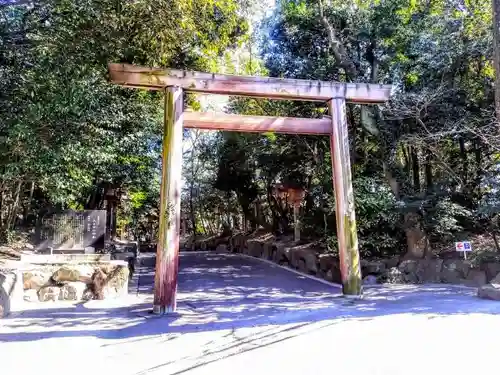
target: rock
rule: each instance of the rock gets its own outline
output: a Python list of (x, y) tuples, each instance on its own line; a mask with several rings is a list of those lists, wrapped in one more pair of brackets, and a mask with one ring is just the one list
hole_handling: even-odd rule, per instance
[(325, 279), (329, 281), (337, 283), (341, 283), (341, 279), (339, 263), (339, 259), (332, 254), (320, 254), (318, 257), (318, 274)]
[(216, 252), (224, 253), (228, 252), (228, 246), (224, 244), (219, 244), (216, 248)]
[(332, 254), (321, 254), (318, 256), (319, 270), (325, 272), (326, 272), (332, 268), (334, 266), (338, 268), (339, 262), (338, 258)]
[(92, 281), (92, 275), (94, 274), (95, 270), (95, 266), (87, 265), (77, 265), (79, 266), (75, 266), (75, 268), (79, 273), (80, 275), (78, 281), (85, 282), (83, 283), (90, 284)]
[(37, 290), (33, 289), (29, 289), (24, 292), (24, 294), (23, 299), (28, 302), (37, 302), (39, 299)]
[(23, 272), (23, 290), (33, 289), (37, 291), (42, 287), (47, 285), (50, 283), (51, 273), (50, 271), (46, 272), (40, 271), (35, 271)]
[(371, 261), (361, 260), (361, 267), (362, 275), (378, 275), (384, 272), (386, 268), (384, 261)]
[(441, 283), (441, 272), (443, 263), (443, 259), (420, 259), (417, 264), (417, 268), (415, 272), (418, 282), (422, 283), (426, 282), (437, 283)]
[(242, 252), (243, 247), (244, 249), (245, 236), (241, 234), (236, 234), (229, 239), (229, 243), (231, 248), (233, 252)]
[(79, 301), (83, 299), (84, 292), (87, 288), (87, 284), (79, 281), (71, 282), (65, 284), (61, 287), (59, 296), (59, 300), (64, 300)]
[(387, 269), (391, 268), (396, 267), (398, 266), (400, 261), (400, 257), (398, 256), (394, 256), (394, 257), (387, 259), (384, 260), (386, 268)]
[(312, 275), (316, 275), (318, 272), (318, 261), (317, 254), (316, 252), (311, 250), (312, 251), (307, 251), (303, 253), (302, 254), (302, 258), (300, 259), (303, 259), (305, 263), (305, 272), (306, 272)]
[(333, 271), (332, 270), (328, 270), (325, 275), (324, 278), (326, 280), (331, 282), (335, 281), (332, 279), (334, 278), (333, 273)]
[(400, 263), (398, 267), (397, 267), (402, 273), (407, 274), (415, 273), (417, 271), (418, 263), (418, 262), (419, 261), (410, 259), (411, 260), (404, 260)]
[(500, 287), (500, 273), (498, 273), (490, 282), (490, 284), (495, 285), (499, 285)]
[(273, 254), (273, 261), (279, 263), (283, 261), (289, 262), (288, 254), (289, 250), (290, 249), (286, 247), (284, 243), (279, 242), (275, 244), (276, 250)]
[(474, 268), (469, 271), (467, 275), (467, 280), (466, 278), (465, 284), (475, 287), (479, 287), (486, 284), (486, 272)]
[(38, 292), (38, 298), (40, 302), (55, 301), (59, 299), (59, 298), (61, 287), (57, 286), (43, 286)]
[(478, 297), (480, 298), (492, 300), (500, 301), (500, 285), (496, 284), (495, 285), (491, 284), (487, 284), (478, 288)]
[(377, 277), (373, 275), (368, 275), (363, 278), (363, 285), (372, 285), (377, 284)]
[(265, 242), (263, 245), (262, 259), (271, 260), (273, 259), (273, 254), (275, 250), (275, 247), (273, 242)]
[(225, 236), (224, 237), (216, 238), (214, 243), (216, 248), (220, 245), (226, 245), (224, 246), (229, 247), (229, 238), (231, 237)]
[(97, 268), (94, 273), (92, 277), (92, 281), (91, 288), (93, 292), (94, 297), (99, 300), (105, 299), (104, 298), (104, 294), (103, 290), (106, 284), (107, 280), (107, 275), (105, 271), (104, 272), (102, 268)]
[(444, 261), (440, 276), (442, 282), (449, 283), (453, 283), (457, 284), (462, 282), (466, 279), (469, 269), (469, 263), (462, 260), (453, 259), (449, 259)]
[(300, 259), (299, 261), (292, 264), (292, 267), (296, 268), (298, 270), (303, 273), (307, 273), (307, 267), (306, 263), (304, 259)]
[(93, 299), (94, 297), (94, 295), (91, 289), (87, 286), (87, 287), (84, 291), (83, 295), (82, 296), (82, 300), (84, 301), (88, 301)]
[(491, 280), (495, 278), (500, 272), (500, 263), (494, 262), (488, 262), (481, 265), (481, 270), (485, 271), (487, 279), (487, 282), (491, 282)]
[[(385, 275), (389, 283), (399, 283), (403, 282), (414, 283), (418, 283), (419, 281), (417, 274), (418, 266), (418, 260), (408, 259), (401, 262), (397, 268), (391, 268), (389, 274)], [(394, 270), (396, 269), (400, 272), (399, 273)]]
[(308, 273), (314, 275), (318, 274), (318, 258), (317, 251), (311, 248), (295, 247), (290, 249), (290, 262), (293, 267), (305, 273)]
[(471, 269), (468, 273), (466, 283), (468, 285), (476, 287), (479, 287), (486, 284), (487, 283), (486, 272), (478, 269)]
[(246, 253), (251, 256), (256, 257), (261, 257), (263, 251), (263, 247), (261, 242), (256, 240), (250, 240), (248, 241), (247, 242), (247, 246)]
[(400, 269), (396, 267), (392, 267), (384, 272), (383, 274), (379, 276), (377, 281), (386, 283), (397, 284), (405, 283), (407, 280), (406, 276)]
[(120, 296), (126, 295), (128, 291), (128, 280), (129, 272), (128, 267), (121, 266), (117, 266), (114, 271), (107, 275), (106, 281), (103, 290), (103, 298), (114, 298)]
[(72, 281), (79, 281), (81, 276), (79, 271), (77, 269), (73, 268), (69, 268), (68, 266), (65, 266), (60, 268), (52, 275), (52, 279), (57, 283), (62, 283)]

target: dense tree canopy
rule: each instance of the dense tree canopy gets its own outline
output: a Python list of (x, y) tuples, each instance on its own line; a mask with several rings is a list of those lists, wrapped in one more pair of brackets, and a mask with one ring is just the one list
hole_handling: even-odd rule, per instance
[[(157, 94), (121, 89), (107, 83), (107, 63), (115, 61), (160, 66), (216, 71), (226, 49), (236, 47), (246, 34), (247, 22), (240, 15), (241, 5), (236, 1), (135, 1), (131, 2), (109, 1), (36, 0), (0, 3), (0, 147), (2, 151), (0, 162), (0, 221), (3, 234), (14, 226), (23, 205), (26, 214), (31, 212), (31, 203), (37, 203), (39, 209), (54, 207), (92, 208), (101, 207), (106, 189), (127, 187), (137, 197), (157, 196), (157, 185), (150, 183), (157, 179), (159, 159), (158, 148), (161, 132), (161, 97)], [(152, 186), (156, 186), (156, 192), (150, 192)]]
[[(496, 244), (498, 204), (498, 165), (500, 141), (495, 115), (492, 16), (490, 0), (400, 0), (312, 1), (279, 0), (272, 10), (263, 1), (102, 1), (47, 0), (0, 2), (0, 194), (0, 221), (4, 240), (10, 230), (52, 207), (101, 208), (106, 190), (120, 187), (129, 197), (120, 204), (120, 225), (144, 232), (151, 231), (157, 221), (161, 94), (121, 89), (107, 83), (107, 63), (111, 61), (218, 72), (354, 82), (389, 83), (395, 85), (392, 100), (384, 106), (347, 106), (360, 245), (363, 256), (382, 256), (399, 252), (420, 258), (449, 245), (453, 240), (474, 234), (487, 234)], [(325, 241), (335, 250), (335, 221), (329, 145), (327, 137), (266, 134), (256, 135), (185, 131), (183, 211), (194, 234), (217, 233), (224, 228), (243, 229), (244, 223), (282, 233), (290, 232), (291, 208), (274, 195), (274, 185), (283, 183), (304, 188), (307, 194), (301, 211), (304, 235)], [(319, 117), (328, 115), (326, 104), (232, 98), (224, 105), (228, 111), (243, 114)], [(197, 110), (207, 103), (190, 96), (186, 104)], [(254, 14), (263, 14), (268, 14), (256, 24)], [(221, 103), (207, 102), (212, 107)]]
[[(349, 105), (348, 117), (352, 139), (352, 159), (355, 178), (356, 205), (361, 248), (366, 254), (378, 255), (407, 250), (410, 255), (421, 257), (457, 238), (473, 233), (496, 234), (496, 175), (499, 145), (498, 132), (493, 109), (493, 84), (491, 18), (491, 4), (487, 1), (421, 1), (381, 0), (344, 3), (340, 1), (280, 1), (273, 15), (266, 19), (262, 45), (262, 59), (270, 76), (357, 82), (393, 83), (395, 90), (392, 101), (383, 107)], [(254, 185), (263, 203), (267, 201), (268, 219), (275, 224), (280, 215), (290, 218), (289, 212), (273, 208), (269, 187), (274, 183), (291, 179), (308, 190), (303, 213), (312, 235), (333, 235), (334, 221), (328, 144), (322, 137), (242, 136), (249, 152), (258, 149), (257, 155), (229, 154), (240, 161), (240, 169), (230, 163), (235, 184), (229, 188), (241, 195), (248, 195), (247, 202), (255, 199), (245, 190)], [(238, 100), (231, 103), (232, 111), (256, 114), (284, 114), (316, 117), (326, 114), (326, 105), (302, 105), (251, 100)], [(222, 159), (219, 167), (226, 171), (228, 163)], [(256, 158), (255, 163), (248, 163), (248, 157)]]

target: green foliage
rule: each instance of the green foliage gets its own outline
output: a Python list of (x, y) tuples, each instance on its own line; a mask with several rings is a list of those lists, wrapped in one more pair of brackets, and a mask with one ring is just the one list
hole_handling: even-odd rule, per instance
[[(490, 3), (486, 0), (450, 1), (357, 0), (347, 3), (340, 1), (283, 1), (252, 31), (248, 21), (262, 4), (256, 2), (199, 0), (193, 1), (46, 1), (0, 7), (0, 234), (5, 237), (20, 219), (45, 208), (102, 208), (105, 193), (117, 189), (124, 193), (119, 211), (119, 226), (155, 236), (158, 210), (161, 127), (162, 117), (161, 94), (118, 88), (107, 83), (107, 62), (120, 62), (230, 73), (348, 82), (374, 82), (394, 84), (394, 95), (386, 106), (347, 105), (360, 250), (364, 256), (386, 256), (404, 251), (409, 233), (418, 229), (433, 247), (469, 233), (495, 236), (498, 232), (498, 170), (500, 139), (493, 113), (493, 71)], [(274, 134), (208, 134), (185, 130), (183, 216), (196, 234), (212, 234), (228, 226), (242, 227), (242, 215), (255, 227), (290, 234), (293, 214), (290, 203), (274, 194), (277, 183), (306, 190), (301, 212), (302, 236), (324, 239), (335, 252), (335, 214), (329, 144), (327, 137)], [(291, 116), (319, 118), (328, 114), (325, 103), (313, 103), (231, 98), (225, 109), (230, 112), (253, 115)], [(191, 94), (185, 104), (198, 111), (204, 106)], [(405, 249), (411, 252), (417, 248), (419, 239)]]
[(402, 241), (399, 224), (400, 218), (395, 207), (395, 201), (393, 196), (383, 181), (365, 177), (359, 177), (354, 180), (354, 187), (356, 207), (356, 214), (358, 230), (360, 251), (363, 256), (387, 256), (402, 251), (401, 244)]
[[(262, 58), (269, 76), (344, 81), (393, 83), (395, 90), (392, 100), (384, 107), (349, 105), (347, 116), (350, 127), (352, 162), (360, 247), (365, 256), (379, 256), (405, 251), (406, 233), (417, 229), (431, 240), (431, 245), (453, 240), (463, 233), (495, 233), (498, 227), (494, 199), (486, 197), (495, 185), (491, 178), (496, 175), (500, 145), (492, 109), (491, 16), (490, 2), (477, 0), (464, 3), (390, 0), (372, 1), (358, 0), (356, 6), (338, 1), (280, 1), (274, 13), (262, 22)], [(219, 137), (218, 187), (246, 198), (242, 206), (255, 201), (267, 224), (277, 230), (283, 220), (290, 230), (291, 210), (280, 206), (271, 192), (275, 183), (295, 184), (307, 190), (302, 212), (303, 231), (312, 236), (324, 236), (334, 246), (335, 218), (328, 142), (319, 137), (301, 137), (265, 134), (258, 136)], [(246, 114), (312, 117), (320, 117), (327, 113), (324, 104), (294, 103), (235, 98), (229, 105), (229, 111)], [(416, 240), (406, 249), (411, 252), (419, 246)], [(241, 209), (251, 214), (249, 207)]]
[[(142, 208), (156, 185), (150, 183), (158, 173), (162, 112), (161, 94), (119, 88), (108, 83), (107, 66), (108, 62), (121, 62), (160, 66), (216, 71), (220, 68), (220, 57), (243, 40), (248, 28), (247, 23), (240, 15), (240, 3), (232, 0), (222, 2), (209, 0), (185, 1), (149, 1), (119, 2), (106, 0), (62, 1), (43, 0), (35, 2), (0, 6), (0, 147), (2, 151), (0, 158), (0, 229), (6, 230), (14, 225), (19, 212), (53, 206), (79, 208), (102, 208), (104, 193), (110, 189), (132, 190), (133, 210)], [(31, 196), (25, 192), (32, 183), (35, 191)], [(131, 218), (121, 217), (122, 221), (129, 223)]]

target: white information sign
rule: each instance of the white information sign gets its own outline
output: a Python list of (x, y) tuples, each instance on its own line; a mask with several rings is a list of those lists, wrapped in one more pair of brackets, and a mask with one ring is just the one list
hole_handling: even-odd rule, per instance
[(466, 259), (466, 253), (472, 251), (472, 247), (470, 241), (463, 241), (459, 242), (456, 242), (455, 245), (456, 251), (463, 252), (464, 256), (464, 259)]

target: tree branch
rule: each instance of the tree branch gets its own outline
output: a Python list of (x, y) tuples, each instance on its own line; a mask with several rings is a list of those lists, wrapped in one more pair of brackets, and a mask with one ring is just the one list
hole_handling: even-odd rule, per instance
[(319, 6), (319, 11), (321, 20), (324, 26), (327, 31), (328, 37), (329, 47), (335, 58), (339, 64), (344, 70), (347, 77), (350, 81), (354, 80), (358, 74), (358, 72), (353, 62), (349, 57), (347, 52), (341, 41), (337, 37), (333, 28), (325, 14), (324, 15), (323, 1), (319, 0), (318, 4)]

